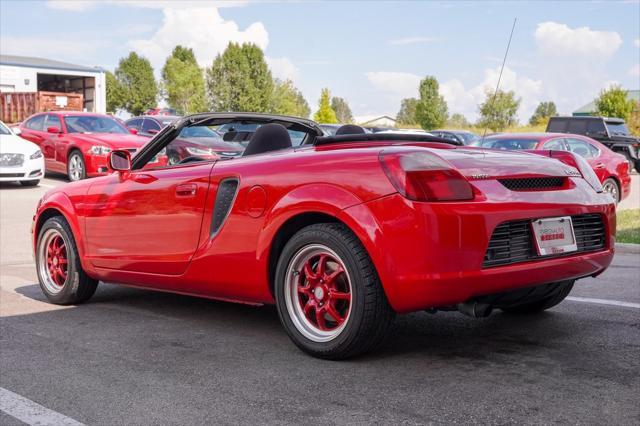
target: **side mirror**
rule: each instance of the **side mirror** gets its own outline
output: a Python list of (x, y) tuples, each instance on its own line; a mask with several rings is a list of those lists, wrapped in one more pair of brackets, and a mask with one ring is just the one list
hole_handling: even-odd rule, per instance
[(56, 134), (60, 133), (60, 129), (56, 126), (51, 126), (46, 128), (48, 133)]
[(115, 150), (110, 153), (109, 158), (109, 165), (112, 170), (122, 172), (126, 172), (131, 170), (131, 157), (129, 152), (125, 150)]
[(130, 133), (134, 135), (137, 135), (138, 133), (138, 129), (132, 128), (128, 128), (129, 132)]
[(18, 127), (12, 127), (11, 129), (14, 134), (16, 135), (20, 135), (22, 132), (20, 128)]

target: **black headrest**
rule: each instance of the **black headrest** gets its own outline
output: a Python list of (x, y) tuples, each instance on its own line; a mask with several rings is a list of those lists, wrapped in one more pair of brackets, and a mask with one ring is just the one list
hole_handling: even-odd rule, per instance
[(259, 127), (253, 135), (242, 156), (259, 154), (267, 152), (291, 148), (292, 144), (289, 133), (283, 125), (275, 123), (269, 123)]
[(233, 131), (229, 131), (223, 134), (223, 141), (228, 142), (232, 142), (236, 136), (237, 134), (237, 132)]
[(349, 124), (341, 126), (338, 130), (337, 130), (335, 135), (340, 136), (338, 135), (359, 134), (366, 134), (365, 130), (361, 127), (356, 125)]

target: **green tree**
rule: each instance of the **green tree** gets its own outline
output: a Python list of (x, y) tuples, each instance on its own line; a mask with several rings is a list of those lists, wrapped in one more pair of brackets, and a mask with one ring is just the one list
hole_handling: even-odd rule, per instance
[(550, 101), (551, 102), (540, 102), (536, 109), (534, 113), (529, 120), (529, 124), (533, 126), (547, 123), (550, 117), (557, 115), (557, 110), (556, 106), (554, 102)]
[(105, 72), (106, 86), (106, 107), (108, 112), (114, 112), (119, 109), (123, 107), (123, 102), (124, 104), (122, 89), (118, 81), (113, 73), (109, 71)]
[(396, 117), (397, 122), (402, 125), (414, 125), (418, 124), (416, 118), (416, 109), (419, 102), (417, 98), (406, 98), (402, 100), (400, 109)]
[(169, 105), (181, 114), (185, 114), (206, 111), (205, 86), (203, 72), (196, 62), (192, 49), (176, 46), (171, 54), (168, 58), (162, 70), (162, 85), (163, 93), (166, 98)]
[(264, 58), (262, 50), (254, 44), (246, 43), (241, 45), (237, 43), (229, 43), (225, 51), (217, 56), (210, 67), (206, 71), (206, 85), (209, 108), (214, 111), (268, 112), (271, 106), (271, 102), (274, 86), (273, 78)]
[(193, 49), (179, 45), (177, 45), (173, 50), (171, 56), (183, 62), (197, 65), (197, 63)]
[(439, 84), (436, 78), (432, 76), (428, 76), (420, 82), (419, 90), (420, 98), (416, 106), (416, 121), (424, 130), (428, 130), (440, 127), (445, 123), (448, 117), (448, 108), (445, 100), (439, 93)]
[(635, 105), (633, 100), (627, 98), (627, 91), (618, 86), (614, 86), (606, 90), (602, 90), (599, 95), (595, 100), (595, 105), (597, 110), (597, 114), (602, 116), (620, 118), (629, 121)]
[(463, 129), (471, 126), (469, 122), (464, 115), (459, 113), (454, 113), (456, 114), (451, 115), (447, 122), (447, 126), (454, 128)]
[(141, 115), (145, 110), (156, 106), (158, 91), (158, 87), (153, 74), (153, 69), (149, 61), (145, 58), (136, 54), (135, 52), (131, 52), (127, 57), (121, 59), (118, 66), (115, 71), (115, 77), (120, 86), (122, 97), (122, 107), (134, 115)]
[(485, 91), (486, 97), (485, 101), (479, 105), (479, 113), (480, 115), (478, 123), (479, 126), (488, 128), (494, 131), (500, 131), (517, 123), (517, 111), (522, 99), (516, 98), (515, 94), (512, 90), (507, 92), (500, 90), (495, 95), (489, 90)]
[(282, 81), (277, 79), (274, 82), (274, 89), (271, 102), (270, 112), (277, 114), (295, 116), (306, 118), (308, 118), (310, 113), (310, 109), (308, 104), (301, 92), (294, 86), (291, 80)]
[(321, 92), (318, 111), (314, 115), (314, 120), (319, 123), (323, 123), (330, 124), (339, 123), (335, 111), (331, 108), (330, 101), (330, 92), (328, 88), (324, 88)]
[(352, 113), (348, 104), (346, 100), (340, 97), (331, 97), (331, 107), (334, 111), (336, 115), (337, 119), (339, 123), (350, 123), (354, 122)]

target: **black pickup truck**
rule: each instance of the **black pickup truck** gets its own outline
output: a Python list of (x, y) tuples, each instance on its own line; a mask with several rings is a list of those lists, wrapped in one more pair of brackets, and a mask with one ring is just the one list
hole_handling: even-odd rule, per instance
[(612, 150), (625, 156), (628, 160), (630, 165), (629, 170), (634, 169), (640, 173), (640, 138), (631, 135), (624, 121), (618, 118), (610, 118), (585, 116), (583, 117), (551, 117), (545, 132), (560, 133), (566, 133), (577, 134), (587, 136), (600, 142)]

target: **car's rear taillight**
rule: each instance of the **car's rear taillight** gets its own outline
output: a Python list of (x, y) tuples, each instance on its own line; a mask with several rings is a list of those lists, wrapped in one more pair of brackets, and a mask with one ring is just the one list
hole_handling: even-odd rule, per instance
[(557, 151), (553, 150), (548, 152), (551, 158), (555, 158), (568, 165), (577, 169), (580, 173), (585, 181), (598, 193), (603, 192), (603, 188), (599, 179), (587, 161), (582, 156), (566, 151)]
[(400, 194), (407, 198), (417, 201), (451, 201), (470, 200), (474, 198), (472, 187), (469, 183), (450, 163), (433, 153), (424, 151), (412, 151), (391, 149), (383, 151), (380, 155), (380, 161), (383, 169), (390, 181)]

